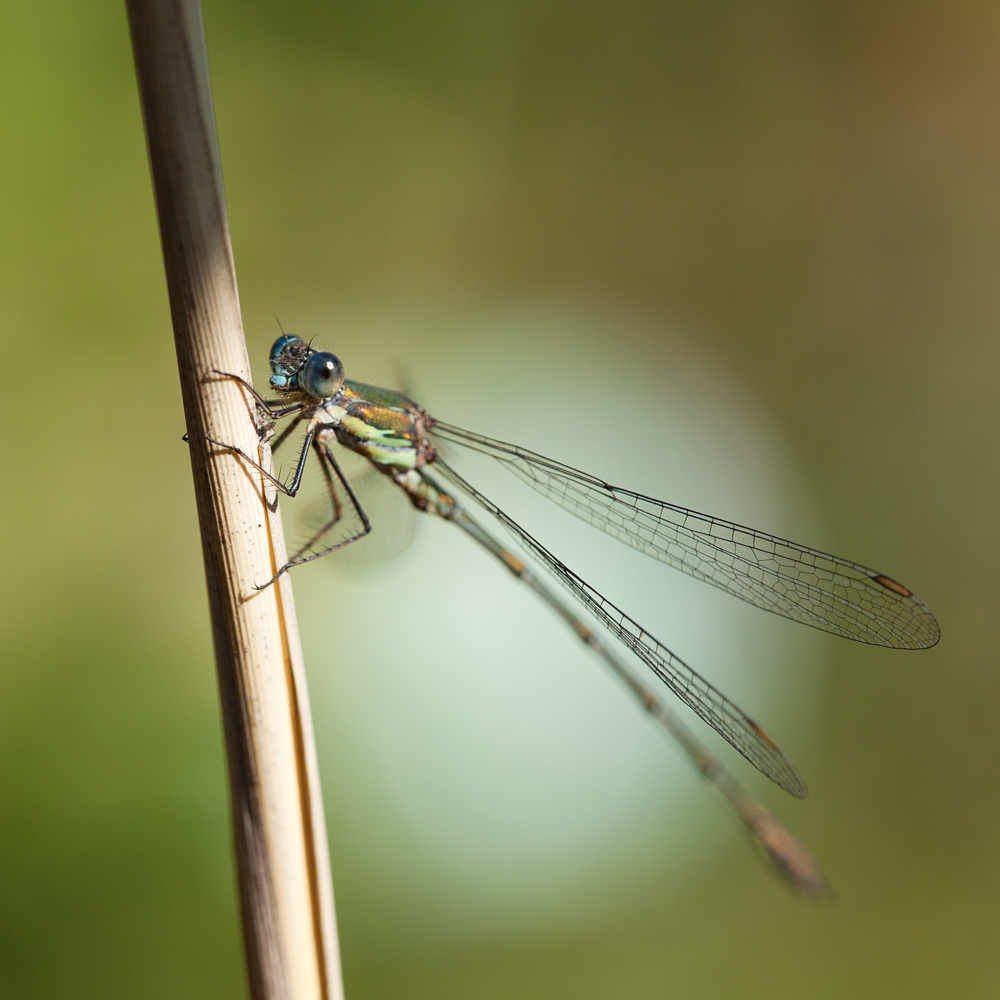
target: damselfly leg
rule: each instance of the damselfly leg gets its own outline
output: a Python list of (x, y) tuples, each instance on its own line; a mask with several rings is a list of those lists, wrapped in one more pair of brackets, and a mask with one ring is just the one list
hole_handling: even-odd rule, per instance
[[(315, 560), (347, 546), (370, 533), (371, 523), (348, 480), (342, 471), (326, 440), (333, 432), (314, 419), (309, 423), (296, 465), (291, 485), (286, 485), (237, 446), (208, 437), (210, 442), (239, 456), (259, 472), (282, 493), (293, 499), (299, 491), (310, 451), (314, 452), (323, 477), (333, 515), (293, 555), (269, 581), (255, 586), (258, 591), (267, 588), (289, 569)], [(339, 523), (343, 515), (343, 506), (337, 491), (336, 482), (340, 483), (361, 523), (360, 531), (325, 547), (314, 549), (315, 545)], [(239, 376), (230, 375), (251, 391), (255, 399), (273, 419), (295, 413), (299, 414), (272, 445), (272, 452), (277, 450), (306, 417), (301, 413), (303, 406), (298, 404), (282, 407), (262, 397)], [(270, 427), (260, 436), (264, 442), (271, 431)]]

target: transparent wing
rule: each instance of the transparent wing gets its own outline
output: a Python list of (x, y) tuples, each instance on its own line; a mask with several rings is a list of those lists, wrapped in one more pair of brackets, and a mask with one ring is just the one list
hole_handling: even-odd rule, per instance
[(350, 477), (357, 496), (372, 522), (372, 529), (369, 535), (345, 549), (332, 562), (335, 569), (361, 570), (392, 559), (409, 549), (415, 537), (416, 516), (414, 507), (407, 497), (389, 477), (379, 472), (366, 460), (366, 467), (358, 475)]
[(520, 447), (435, 421), (433, 433), (447, 441), (461, 444), (495, 458), (528, 485), (569, 512), (632, 547), (691, 576), (711, 584), (758, 607), (834, 634), (881, 646), (910, 649), (931, 647), (941, 638), (938, 624), (927, 606), (905, 586), (875, 570), (769, 534), (620, 488), (573, 468)]
[[(795, 767), (774, 740), (735, 704), (628, 616), (569, 569), (491, 501), (472, 486), (440, 458), (432, 465), (515, 534), (576, 598), (661, 678), (675, 695), (711, 726), (756, 767), (793, 796), (805, 797), (807, 790)], [(433, 484), (431, 476), (423, 475)]]

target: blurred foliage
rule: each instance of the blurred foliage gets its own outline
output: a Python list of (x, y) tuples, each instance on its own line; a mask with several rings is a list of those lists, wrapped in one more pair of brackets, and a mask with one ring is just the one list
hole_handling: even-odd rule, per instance
[[(1000, 16), (994, 4), (859, 2), (580, 3), (208, 1), (206, 17), (227, 188), (249, 340), (256, 358), (273, 336), (273, 312), (296, 319), (329, 299), (558, 293), (627, 305), (684, 325), (731, 366), (786, 430), (830, 525), (830, 547), (911, 579), (943, 623), (940, 647), (912, 658), (837, 644), (809, 775), (816, 793), (793, 822), (832, 875), (839, 899), (819, 909), (784, 896), (735, 852), (683, 899), (672, 898), (596, 939), (415, 956), (401, 943), (352, 940), (350, 908), (340, 910), (349, 997), (691, 997), (994, 996), (1000, 972), (996, 936), (1000, 684), (996, 676), (998, 361), (1000, 210)], [(13, 3), (0, 11), (0, 158), (8, 192), (0, 208), (10, 399), (0, 689), (0, 993), (5, 996), (242, 996), (244, 988), (228, 843), (224, 776), (201, 567), (164, 287), (123, 7), (108, 2)]]

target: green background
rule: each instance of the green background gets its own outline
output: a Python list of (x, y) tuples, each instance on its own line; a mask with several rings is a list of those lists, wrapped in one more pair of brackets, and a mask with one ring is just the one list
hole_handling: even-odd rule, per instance
[[(339, 906), (348, 997), (988, 997), (998, 992), (998, 810), (1000, 682), (996, 671), (1000, 239), (1000, 7), (984, 3), (576, 3), (208, 2), (205, 15), (227, 191), (247, 332), (257, 376), (275, 321), (329, 303), (407, 303), (549, 295), (619, 304), (683, 326), (727, 365), (781, 427), (821, 509), (830, 548), (884, 566), (917, 588), (940, 618), (945, 639), (933, 651), (907, 656), (833, 643), (807, 770), (814, 795), (800, 807), (769, 798), (832, 873), (837, 898), (815, 907), (766, 880), (738, 842), (693, 884), (595, 934), (432, 948), (352, 933), (393, 901), (365, 896), (332, 821), (334, 881), (350, 885)], [(7, 372), (0, 722), (0, 992), (8, 997), (241, 996), (245, 991), (229, 851), (224, 772), (201, 564), (164, 284), (124, 11), (118, 3), (8, 3), (0, 14), (1, 287)]]

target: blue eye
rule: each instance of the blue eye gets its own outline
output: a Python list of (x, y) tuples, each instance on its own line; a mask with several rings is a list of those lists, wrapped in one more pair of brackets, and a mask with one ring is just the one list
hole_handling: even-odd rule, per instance
[(299, 384), (307, 393), (315, 398), (322, 399), (330, 398), (340, 389), (344, 379), (344, 368), (339, 359), (330, 352), (317, 352), (310, 356), (298, 375)]

